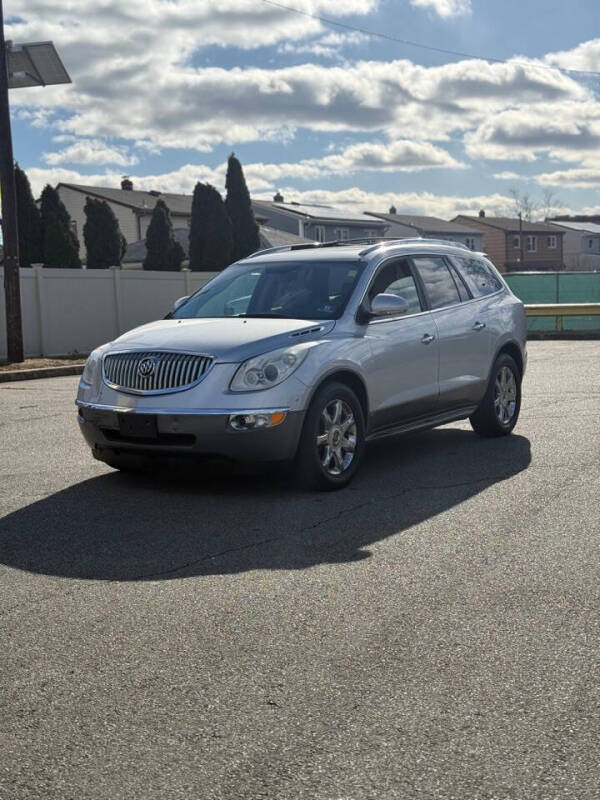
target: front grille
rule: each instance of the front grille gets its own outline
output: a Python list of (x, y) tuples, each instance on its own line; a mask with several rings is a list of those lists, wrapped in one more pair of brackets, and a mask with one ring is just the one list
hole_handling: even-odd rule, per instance
[(182, 390), (198, 382), (205, 374), (214, 360), (207, 356), (184, 353), (153, 351), (137, 351), (111, 354), (106, 355), (103, 362), (104, 380), (112, 387), (128, 392), (148, 394)]

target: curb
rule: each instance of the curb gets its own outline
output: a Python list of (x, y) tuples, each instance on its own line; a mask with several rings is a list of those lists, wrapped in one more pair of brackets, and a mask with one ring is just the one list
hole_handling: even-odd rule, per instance
[(19, 381), (43, 378), (48, 378), (64, 376), (79, 375), (83, 374), (84, 364), (80, 365), (70, 365), (18, 370), (8, 371), (0, 371), (0, 383)]

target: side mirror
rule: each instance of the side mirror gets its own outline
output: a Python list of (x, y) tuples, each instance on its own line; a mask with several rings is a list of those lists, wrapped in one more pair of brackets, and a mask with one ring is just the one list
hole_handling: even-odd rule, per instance
[(189, 299), (189, 296), (185, 296), (178, 298), (174, 303), (174, 310), (176, 310), (185, 302)]
[(371, 302), (370, 316), (375, 317), (398, 316), (408, 313), (409, 308), (408, 303), (403, 297), (392, 294), (382, 293), (375, 296)]

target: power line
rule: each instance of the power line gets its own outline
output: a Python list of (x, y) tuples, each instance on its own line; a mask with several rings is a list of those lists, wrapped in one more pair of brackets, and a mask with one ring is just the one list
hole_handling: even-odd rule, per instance
[(265, 4), (293, 13), (319, 21), (323, 24), (355, 32), (393, 42), (446, 55), (472, 59), (482, 60), (495, 63), (509, 64), (528, 68), (543, 69), (569, 74), (585, 76), (600, 76), (600, 72), (572, 69), (544, 64), (536, 64), (489, 56), (484, 56), (447, 49), (421, 43), (380, 32), (341, 22), (271, 0), (260, 0)]

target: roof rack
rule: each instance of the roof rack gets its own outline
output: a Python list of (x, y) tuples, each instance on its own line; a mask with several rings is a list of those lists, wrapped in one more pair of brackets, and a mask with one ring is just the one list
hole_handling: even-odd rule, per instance
[(249, 259), (273, 253), (308, 249), (337, 247), (342, 246), (360, 244), (368, 244), (370, 246), (360, 251), (359, 255), (363, 256), (377, 248), (381, 244), (390, 244), (392, 243), (403, 244), (415, 242), (433, 242), (437, 244), (442, 244), (459, 247), (467, 250), (471, 252), (470, 248), (465, 244), (461, 242), (433, 238), (419, 237), (361, 237), (343, 240), (336, 240), (328, 242), (314, 242), (298, 244), (286, 245), (264, 249), (253, 253), (246, 257)]

